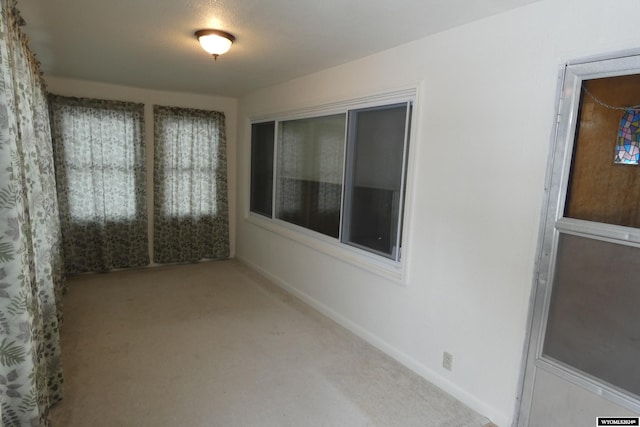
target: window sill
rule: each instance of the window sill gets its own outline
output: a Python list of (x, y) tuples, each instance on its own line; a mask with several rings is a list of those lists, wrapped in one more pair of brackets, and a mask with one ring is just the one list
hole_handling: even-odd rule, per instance
[(250, 213), (245, 216), (245, 220), (249, 223), (300, 244), (344, 262), (351, 264), (363, 270), (381, 277), (399, 285), (405, 286), (404, 261), (397, 263), (360, 249), (342, 243), (338, 240), (304, 228), (276, 219), (269, 219), (258, 214)]

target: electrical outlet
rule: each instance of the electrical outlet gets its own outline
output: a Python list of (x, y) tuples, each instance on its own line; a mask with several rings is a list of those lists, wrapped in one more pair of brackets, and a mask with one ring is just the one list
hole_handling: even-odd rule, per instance
[(442, 366), (446, 369), (450, 371), (452, 370), (453, 357), (452, 354), (448, 353), (449, 352), (444, 352), (443, 355), (443, 359)]

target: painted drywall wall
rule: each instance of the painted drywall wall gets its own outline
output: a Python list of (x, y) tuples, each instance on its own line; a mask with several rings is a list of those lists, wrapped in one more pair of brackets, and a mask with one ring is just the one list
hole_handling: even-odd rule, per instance
[[(187, 93), (143, 89), (109, 84), (48, 76), (45, 76), (48, 91), (60, 95), (125, 101), (141, 103), (145, 103), (145, 141), (148, 153), (152, 152), (153, 142), (153, 104), (160, 105), (211, 110), (224, 112), (226, 122), (229, 212), (230, 251), (231, 257), (235, 257), (236, 189), (236, 156), (237, 102), (235, 98)], [(151, 179), (147, 179), (147, 210), (149, 219), (153, 217), (153, 183)], [(147, 178), (153, 177), (153, 159), (148, 156), (147, 161)], [(150, 243), (150, 251), (153, 251), (153, 228), (151, 223), (148, 228)]]
[[(640, 9), (635, 0), (605, 2), (598, 0), (547, 0), (460, 27), (350, 63), (247, 95), (239, 101), (237, 256), (359, 334), (501, 426), (510, 425), (515, 416), (527, 322), (549, 146), (555, 122), (555, 104), (560, 66), (571, 59), (635, 48), (640, 37)], [(406, 285), (398, 284), (280, 235), (247, 219), (249, 179), (250, 118), (403, 88), (416, 84), (420, 87), (416, 105), (406, 227)], [(442, 369), (443, 350), (453, 354), (453, 371)]]

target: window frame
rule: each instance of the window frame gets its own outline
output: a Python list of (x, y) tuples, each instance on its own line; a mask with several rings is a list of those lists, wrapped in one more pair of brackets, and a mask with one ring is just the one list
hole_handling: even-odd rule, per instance
[[(407, 281), (406, 273), (411, 243), (410, 237), (413, 187), (413, 175), (417, 134), (416, 129), (417, 125), (419, 85), (413, 85), (396, 91), (292, 110), (251, 116), (246, 121), (248, 147), (244, 157), (244, 163), (246, 167), (244, 218), (248, 223), (269, 231), (279, 236), (293, 241), (387, 279), (399, 285), (406, 285)], [(409, 111), (405, 132), (407, 136), (404, 147), (402, 171), (403, 189), (403, 200), (398, 219), (401, 232), (400, 242), (402, 250), (401, 256), (393, 259), (342, 241), (345, 189), (347, 170), (347, 152), (350, 146), (347, 137), (350, 125), (348, 119), (350, 110), (360, 110), (370, 108), (376, 108), (403, 103), (408, 104)], [(331, 237), (309, 229), (278, 219), (275, 215), (277, 192), (277, 166), (280, 123), (284, 121), (317, 117), (343, 113), (347, 119), (345, 130), (343, 170), (343, 185), (341, 198), (340, 231), (338, 238)], [(274, 122), (274, 155), (272, 202), (272, 216), (268, 217), (250, 210), (251, 192), (251, 131), (254, 124)]]

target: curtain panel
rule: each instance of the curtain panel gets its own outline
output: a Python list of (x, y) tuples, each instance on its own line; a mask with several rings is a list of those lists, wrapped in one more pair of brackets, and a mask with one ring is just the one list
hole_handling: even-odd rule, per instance
[(14, 0), (0, 0), (1, 13), (0, 18), (0, 400), (3, 426), (46, 426), (49, 407), (62, 398), (62, 378), (59, 347), (60, 299), (64, 284), (60, 243), (60, 233), (48, 112), (45, 91), (36, 60), (28, 48), (26, 38), (18, 27), (23, 24)]
[(144, 104), (49, 95), (50, 102), (57, 189), (60, 208), (66, 273), (77, 273), (146, 266), (149, 262), (146, 199), (146, 160), (144, 137)]
[(227, 178), (225, 118), (223, 113), (218, 112), (154, 105), (154, 262), (161, 263), (193, 262), (205, 259), (220, 259), (229, 257)]

